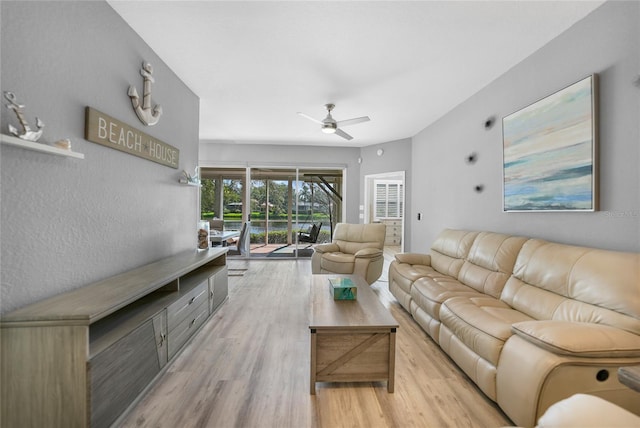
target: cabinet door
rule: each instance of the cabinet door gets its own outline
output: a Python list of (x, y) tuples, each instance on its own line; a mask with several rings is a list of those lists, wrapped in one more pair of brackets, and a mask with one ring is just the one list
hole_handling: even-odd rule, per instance
[(118, 417), (136, 398), (153, 379), (160, 370), (152, 320), (150, 320), (91, 359), (89, 365), (91, 384), (91, 427), (109, 427)]
[(224, 302), (228, 295), (228, 273), (227, 266), (224, 266), (209, 278), (210, 302), (210, 313), (212, 313)]

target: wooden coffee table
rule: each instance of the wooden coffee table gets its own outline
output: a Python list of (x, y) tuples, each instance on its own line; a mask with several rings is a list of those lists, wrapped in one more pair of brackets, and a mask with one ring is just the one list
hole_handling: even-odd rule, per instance
[[(387, 381), (387, 388), (390, 393), (394, 391), (395, 353), (396, 331), (399, 325), (387, 309), (382, 305), (377, 296), (361, 277), (350, 275), (312, 275), (310, 293), (310, 317), (311, 347), (310, 370), (310, 393), (315, 394), (315, 382), (338, 382)], [(357, 300), (334, 301), (331, 292), (329, 278), (350, 277), (357, 286)]]

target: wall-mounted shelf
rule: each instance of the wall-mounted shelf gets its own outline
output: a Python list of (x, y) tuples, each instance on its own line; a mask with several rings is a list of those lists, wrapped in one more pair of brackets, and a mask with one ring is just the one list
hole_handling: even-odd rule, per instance
[(192, 182), (187, 180), (187, 179), (182, 178), (178, 181), (182, 184), (183, 184), (196, 187), (201, 187), (201, 183)]
[(42, 152), (54, 155), (70, 157), (81, 159), (84, 159), (84, 154), (75, 152), (68, 150), (59, 148), (42, 143), (28, 141), (15, 137), (3, 134), (0, 134), (0, 140), (2, 144), (5, 144), (23, 148), (29, 150)]

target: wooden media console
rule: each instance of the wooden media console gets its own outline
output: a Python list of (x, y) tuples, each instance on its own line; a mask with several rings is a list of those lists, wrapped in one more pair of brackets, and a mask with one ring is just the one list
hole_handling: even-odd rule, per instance
[(3, 315), (0, 325), (1, 367), (1, 427), (107, 427), (112, 425), (138, 398), (179, 352), (193, 335), (228, 297), (228, 284), (225, 248), (213, 248), (203, 252), (188, 251), (50, 298)]

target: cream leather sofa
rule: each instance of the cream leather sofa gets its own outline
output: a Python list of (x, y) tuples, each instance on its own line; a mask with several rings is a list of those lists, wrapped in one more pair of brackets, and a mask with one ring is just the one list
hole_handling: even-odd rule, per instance
[(477, 385), (490, 398), (518, 425), (531, 427), (551, 404), (577, 393), (587, 393), (600, 396), (625, 408), (640, 411), (639, 394), (618, 383), (616, 369), (624, 365), (640, 364), (640, 254), (599, 250), (489, 232), (480, 232), (446, 229), (436, 238), (429, 254), (398, 254), (389, 269), (389, 289), (403, 307), (411, 313), (414, 319)]
[(380, 223), (358, 224), (338, 223), (335, 228), (332, 243), (315, 245), (312, 257), (312, 273), (317, 274), (335, 273), (340, 274), (353, 274), (361, 276), (370, 284), (374, 282), (381, 276), (384, 264), (383, 251), (386, 229), (386, 225)]
[(576, 394), (551, 405), (538, 421), (536, 428), (623, 428), (640, 427), (640, 417), (607, 401), (595, 396), (584, 394)]

